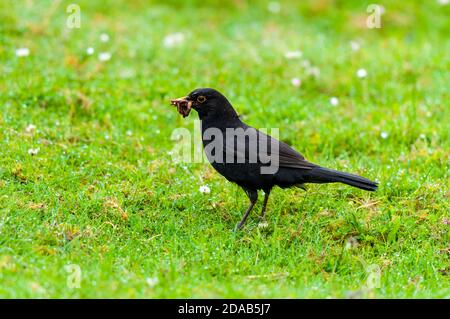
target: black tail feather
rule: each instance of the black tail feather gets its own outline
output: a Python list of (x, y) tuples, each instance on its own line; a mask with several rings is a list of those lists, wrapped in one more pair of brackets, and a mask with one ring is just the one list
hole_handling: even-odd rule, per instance
[(318, 168), (314, 168), (308, 172), (308, 176), (306, 176), (305, 181), (311, 183), (328, 183), (339, 182), (365, 190), (370, 191), (375, 191), (379, 184), (363, 177), (356, 175), (325, 168), (321, 167), (316, 167)]

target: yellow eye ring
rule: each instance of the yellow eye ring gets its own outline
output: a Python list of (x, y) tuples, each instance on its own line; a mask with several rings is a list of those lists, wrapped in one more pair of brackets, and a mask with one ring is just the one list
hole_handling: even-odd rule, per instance
[(202, 103), (204, 103), (206, 101), (206, 97), (204, 96), (201, 96), (197, 97), (197, 102)]

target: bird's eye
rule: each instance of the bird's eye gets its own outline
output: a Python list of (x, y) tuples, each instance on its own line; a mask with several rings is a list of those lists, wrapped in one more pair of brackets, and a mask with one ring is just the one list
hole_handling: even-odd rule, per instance
[(206, 101), (206, 97), (204, 96), (198, 96), (197, 98), (197, 102), (202, 103), (204, 103)]

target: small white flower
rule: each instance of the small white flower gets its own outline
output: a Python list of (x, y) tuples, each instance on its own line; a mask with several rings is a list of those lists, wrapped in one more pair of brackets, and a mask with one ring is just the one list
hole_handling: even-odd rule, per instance
[(438, 3), (441, 5), (447, 5), (449, 2), (449, 0), (438, 0)]
[(388, 133), (386, 132), (381, 132), (380, 136), (382, 137), (380, 138), (386, 139), (388, 137)]
[(25, 48), (20, 48), (16, 49), (15, 53), (17, 57), (24, 57), (29, 56), (30, 52), (29, 49), (24, 47)]
[(268, 226), (268, 224), (265, 220), (264, 222), (260, 222), (257, 227), (260, 228), (267, 228)]
[(210, 193), (210, 189), (207, 185), (203, 185), (202, 187), (201, 185), (199, 189), (200, 193), (204, 194), (208, 194)]
[(339, 101), (337, 97), (331, 97), (330, 100), (330, 104), (334, 106), (337, 106), (339, 103)]
[(426, 135), (422, 133), (423, 134), (421, 134), (418, 136), (422, 139), (426, 139)]
[(151, 278), (146, 278), (146, 282), (150, 288), (153, 288), (159, 281), (157, 277), (153, 277)]
[(297, 59), (302, 57), (303, 53), (300, 51), (287, 51), (285, 54), (285, 58), (290, 59)]
[(111, 53), (107, 52), (103, 52), (99, 53), (98, 57), (100, 61), (107, 61), (111, 59)]
[(131, 78), (135, 76), (135, 71), (133, 69), (129, 68), (130, 69), (124, 69), (120, 70), (119, 74), (121, 78), (122, 78), (126, 79)]
[(312, 67), (307, 70), (307, 72), (308, 74), (313, 76), (315, 77), (319, 77), (320, 73), (320, 69), (317, 67)]
[(31, 133), (35, 131), (36, 130), (36, 126), (32, 124), (29, 124), (25, 129), (25, 130), (27, 133)]
[(39, 148), (35, 148), (37, 149), (29, 149), (28, 152), (29, 155), (34, 156), (38, 154), (39, 150)]
[(170, 34), (165, 37), (164, 40), (164, 46), (167, 47), (172, 47), (181, 44), (184, 40), (184, 34), (180, 32), (178, 32), (176, 33)]
[(127, 130), (126, 133), (127, 136), (132, 136), (132, 131), (131, 130)]
[(365, 78), (367, 75), (367, 71), (364, 69), (362, 68), (357, 71), (357, 76), (360, 78)]
[(100, 36), (100, 41), (103, 42), (108, 42), (109, 40), (109, 35), (105, 33), (102, 33)]
[(311, 64), (309, 60), (303, 60), (301, 64), (303, 68), (307, 69), (310, 68)]
[(89, 55), (95, 54), (93, 53), (95, 52), (94, 48), (90, 47), (89, 46), (86, 50), (86, 54)]
[(281, 9), (281, 7), (280, 3), (273, 1), (274, 2), (269, 2), (268, 6), (267, 8), (269, 12), (274, 13), (279, 13)]
[(360, 48), (360, 44), (358, 42), (354, 41), (350, 41), (350, 46), (353, 51), (358, 51)]
[(301, 84), (301, 80), (298, 78), (292, 78), (291, 80), (291, 84), (295, 87), (299, 87)]
[(35, 293), (42, 294), (44, 294), (46, 292), (45, 288), (44, 288), (37, 283), (36, 282), (32, 282), (30, 285), (31, 290)]

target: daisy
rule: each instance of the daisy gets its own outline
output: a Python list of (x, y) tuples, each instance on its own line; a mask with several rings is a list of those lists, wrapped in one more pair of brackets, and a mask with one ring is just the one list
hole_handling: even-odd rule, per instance
[(268, 227), (268, 223), (266, 222), (261, 222), (258, 224), (258, 228), (267, 228)]
[(25, 129), (26, 132), (29, 133), (34, 132), (36, 130), (36, 126), (32, 124), (29, 124)]
[(180, 32), (178, 32), (176, 33), (170, 34), (165, 37), (164, 40), (164, 46), (167, 47), (172, 47), (181, 44), (184, 40), (184, 34)]
[(298, 78), (292, 78), (291, 80), (291, 84), (295, 87), (299, 87), (301, 84), (301, 80)]
[(334, 106), (337, 106), (339, 103), (339, 101), (337, 97), (331, 97), (330, 100), (330, 104)]
[(202, 187), (201, 185), (199, 189), (200, 193), (204, 194), (208, 194), (210, 193), (210, 189), (207, 185), (203, 185)]
[(309, 60), (303, 60), (301, 63), (302, 67), (303, 67), (307, 69), (311, 67), (311, 64)]
[(17, 57), (24, 57), (29, 56), (30, 52), (29, 49), (24, 47), (25, 48), (20, 48), (16, 49), (15, 53)]
[(289, 51), (285, 53), (285, 58), (290, 59), (294, 59), (301, 58), (303, 54), (302, 53), (301, 51)]
[(315, 77), (319, 77), (320, 73), (320, 69), (317, 67), (313, 67), (309, 68), (307, 72), (308, 74), (313, 76)]
[(357, 71), (357, 76), (360, 78), (365, 78), (367, 75), (367, 71), (364, 69), (362, 68)]
[(358, 51), (360, 48), (360, 44), (358, 42), (354, 41), (350, 41), (350, 46), (353, 51)]
[(99, 60), (102, 61), (107, 61), (111, 59), (111, 53), (107, 52), (101, 52), (98, 56)]
[(151, 287), (149, 288), (153, 288), (159, 281), (157, 277), (154, 277), (150, 278), (146, 278), (146, 283)]
[(100, 36), (100, 41), (105, 43), (106, 42), (110, 41), (109, 40), (109, 35), (105, 33), (102, 33)]
[(28, 152), (29, 155), (34, 156), (38, 154), (39, 150), (39, 148), (35, 148), (37, 149), (29, 149)]

